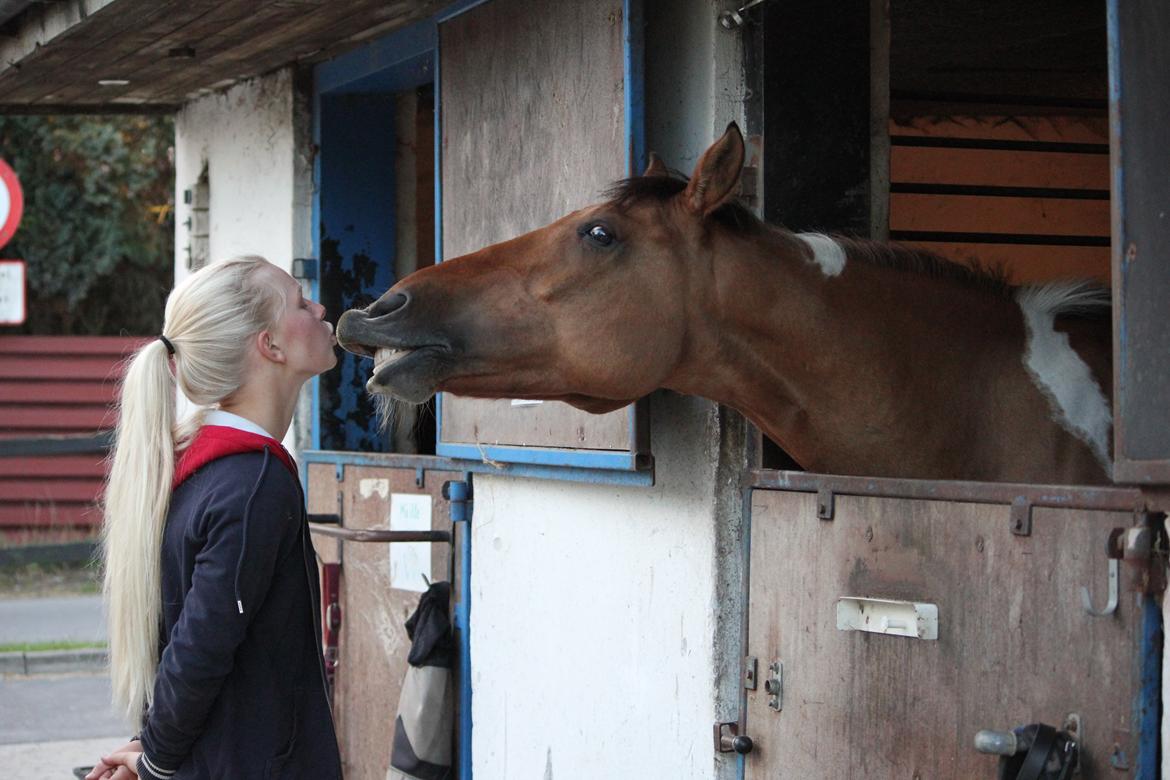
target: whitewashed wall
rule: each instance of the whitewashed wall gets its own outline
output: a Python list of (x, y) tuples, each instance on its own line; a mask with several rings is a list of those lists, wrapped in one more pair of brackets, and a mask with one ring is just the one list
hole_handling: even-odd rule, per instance
[[(291, 67), (196, 99), (184, 105), (175, 117), (175, 183), (176, 189), (175, 284), (189, 275), (187, 246), (190, 242), (191, 207), (185, 202), (184, 191), (193, 188), (206, 164), (209, 177), (209, 255), (212, 263), (241, 254), (257, 254), (290, 271), (293, 258), (311, 255), (311, 174), (308, 108), (303, 90), (297, 90)], [(291, 448), (307, 441), (308, 414), (300, 413), (285, 443)], [(302, 410), (307, 411), (307, 402), (302, 402)]]
[[(738, 696), (740, 527), (738, 477), (745, 462), (742, 420), (705, 401), (662, 392), (652, 398), (652, 448), (657, 462), (657, 485), (648, 489), (475, 476), (472, 591), (473, 759), (476, 780), (524, 778), (734, 778), (736, 761), (713, 753), (712, 723), (732, 717)], [(732, 118), (741, 122), (742, 71), (736, 36), (719, 37), (716, 3), (647, 3), (647, 117), (649, 145), (672, 166), (687, 171)]]
[(286, 69), (267, 76), (256, 78), (187, 103), (176, 115), (176, 282), (187, 274), (188, 229), (185, 223), (191, 213), (183, 198), (183, 191), (194, 186), (205, 163), (208, 167), (210, 187), (210, 256), (213, 262), (240, 254), (259, 254), (288, 270), (294, 255), (295, 134), (293, 119), (294, 95), (291, 70)]

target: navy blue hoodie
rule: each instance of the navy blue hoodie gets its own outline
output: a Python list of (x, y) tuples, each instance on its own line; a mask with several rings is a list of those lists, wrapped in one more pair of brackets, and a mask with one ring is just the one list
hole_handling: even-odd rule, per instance
[(180, 460), (162, 544), (163, 631), (153, 702), (145, 717), (141, 737), (144, 753), (137, 767), (143, 778), (341, 778), (341, 764), (326, 686), (321, 652), (318, 571), (295, 465), (277, 441), (228, 427), (207, 425)]

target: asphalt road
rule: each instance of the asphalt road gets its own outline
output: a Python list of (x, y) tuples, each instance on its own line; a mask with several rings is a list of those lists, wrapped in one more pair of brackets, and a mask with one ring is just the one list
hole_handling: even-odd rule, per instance
[[(110, 706), (110, 682), (106, 674), (77, 673), (29, 676), (0, 675), (0, 772), (3, 776), (31, 780), (68, 780), (76, 767), (92, 765), (101, 755), (123, 744), (134, 731)], [(0, 645), (27, 642), (80, 641), (105, 642), (107, 634), (99, 595), (0, 599)]]
[(106, 626), (103, 615), (101, 597), (97, 595), (33, 598), (12, 598), (0, 599), (0, 645), (23, 642), (68, 641), (105, 641), (107, 637)]
[(133, 732), (125, 720), (110, 710), (110, 680), (103, 673), (29, 676), (0, 676), (0, 765), (4, 776), (31, 780), (40, 778), (65, 780), (73, 777), (72, 768), (93, 764), (101, 754), (122, 745)]
[(120, 738), (129, 736), (134, 732), (122, 718), (113, 712), (110, 705), (110, 684), (108, 676), (101, 674), (66, 674), (61, 675), (13, 676), (0, 677), (0, 744), (8, 744), (107, 737)]

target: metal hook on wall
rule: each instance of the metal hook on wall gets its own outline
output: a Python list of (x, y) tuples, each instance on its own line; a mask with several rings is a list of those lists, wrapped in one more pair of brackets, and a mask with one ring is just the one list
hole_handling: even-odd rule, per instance
[(1083, 608), (1090, 614), (1096, 616), (1107, 616), (1115, 612), (1119, 602), (1119, 561), (1112, 557), (1108, 561), (1108, 598), (1106, 606), (1101, 610), (1095, 609), (1092, 605), (1092, 600), (1088, 588), (1083, 586), (1081, 590)]
[(744, 5), (734, 10), (725, 11), (719, 15), (718, 20), (719, 24), (725, 29), (730, 30), (735, 30), (745, 24), (746, 20), (743, 14), (753, 7), (765, 2), (765, 0), (751, 0)]

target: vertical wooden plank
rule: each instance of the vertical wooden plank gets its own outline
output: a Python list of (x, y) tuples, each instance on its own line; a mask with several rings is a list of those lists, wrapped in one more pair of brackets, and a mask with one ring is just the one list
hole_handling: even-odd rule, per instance
[[(448, 259), (532, 230), (596, 200), (610, 183), (626, 175), (626, 133), (624, 103), (623, 4), (618, 0), (593, 3), (548, 3), (536, 13), (522, 0), (492, 0), (455, 17), (440, 26), (442, 153), (442, 255)], [(630, 448), (630, 415), (627, 408), (598, 417), (559, 403), (513, 405), (508, 400), (488, 401), (443, 396), (441, 441), (445, 443), (623, 450)]]

